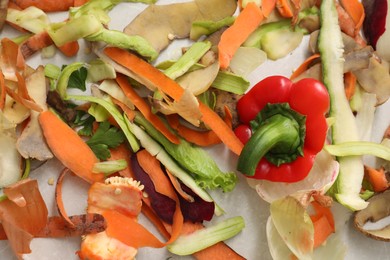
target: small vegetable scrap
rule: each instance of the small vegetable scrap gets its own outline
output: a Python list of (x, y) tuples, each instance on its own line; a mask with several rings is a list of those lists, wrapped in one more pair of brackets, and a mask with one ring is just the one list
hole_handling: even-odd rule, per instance
[(244, 148), (239, 157), (237, 169), (247, 175), (257, 179), (263, 179), (282, 182), (295, 182), (304, 179), (312, 168), (316, 155), (324, 145), (327, 132), (327, 125), (325, 115), (329, 108), (329, 96), (324, 85), (319, 81), (312, 79), (303, 79), (294, 83), (282, 76), (273, 76), (265, 79), (256, 84), (253, 88), (238, 101), (237, 108), (242, 125), (236, 128), (235, 132), (245, 144)]

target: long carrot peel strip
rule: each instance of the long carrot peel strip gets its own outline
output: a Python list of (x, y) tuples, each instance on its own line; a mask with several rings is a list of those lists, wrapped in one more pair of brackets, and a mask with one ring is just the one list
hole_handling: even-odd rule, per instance
[(69, 217), (66, 212), (62, 198), (62, 186), (64, 178), (70, 171), (69, 169), (65, 168), (61, 173), (57, 180), (57, 182), (55, 192), (55, 196), (57, 208), (59, 214), (71, 228), (75, 228), (75, 224), (73, 223)]
[[(184, 89), (176, 82), (168, 77), (150, 64), (131, 53), (121, 49), (113, 47), (107, 47), (104, 51), (106, 55), (114, 61), (125, 67), (129, 70), (143, 79), (144, 83), (155, 87), (175, 100), (179, 100), (184, 94)], [(208, 108), (199, 101), (199, 107), (202, 117), (203, 122), (210, 127), (228, 148), (238, 155), (241, 152), (243, 145), (235, 135), (232, 129), (212, 110)]]
[(356, 89), (356, 82), (357, 80), (355, 75), (351, 72), (346, 72), (344, 75), (344, 88), (347, 99), (350, 100), (354, 94)]
[[(179, 119), (176, 115), (172, 115), (167, 117), (168, 121), (172, 128), (174, 128), (178, 133), (178, 134), (186, 140), (199, 146), (210, 146), (221, 143), (221, 139), (217, 136), (213, 130), (205, 131), (200, 131), (187, 127), (184, 125), (180, 124)], [(225, 106), (225, 116), (224, 121), (231, 129), (232, 125), (232, 115), (229, 109)]]
[(316, 53), (317, 54), (314, 54), (309, 57), (294, 71), (290, 77), (291, 81), (292, 80), (296, 78), (304, 72), (306, 71), (313, 61), (320, 57), (320, 54)]
[(151, 108), (145, 100), (137, 94), (129, 83), (127, 79), (124, 75), (118, 74), (116, 80), (119, 85), (125, 94), (131, 101), (140, 111), (149, 122), (165, 136), (169, 140), (173, 143), (177, 144), (181, 143), (177, 136), (175, 136), (161, 120), (159, 117), (152, 112)]
[(162, 92), (166, 94), (175, 100), (180, 100), (180, 99), (184, 93), (184, 89), (176, 82), (168, 77), (163, 73), (159, 70), (150, 64), (133, 54), (125, 50), (114, 47), (108, 47), (104, 49), (104, 53), (110, 58), (114, 61), (121, 65), (125, 67), (133, 73), (141, 78), (144, 82), (146, 86), (152, 89), (158, 89)]
[(243, 148), (243, 143), (237, 138), (232, 130), (215, 112), (206, 105), (200, 102), (199, 107), (202, 114), (202, 120), (206, 125), (212, 129), (227, 147), (229, 147), (231, 151), (238, 155), (240, 154)]
[(161, 169), (160, 162), (146, 150), (141, 151), (137, 152), (137, 158), (138, 162), (143, 170), (149, 175), (152, 180), (155, 187), (156, 191), (167, 196), (172, 199), (176, 202), (176, 206), (175, 211), (173, 217), (173, 221), (171, 235), (170, 239), (165, 243), (167, 244), (171, 243), (177, 239), (181, 233), (183, 225), (184, 219), (180, 207), (180, 202), (178, 197), (168, 178)]
[(389, 186), (389, 183), (386, 177), (386, 176), (385, 172), (383, 168), (377, 169), (366, 166), (365, 167), (365, 173), (366, 177), (371, 185), (372, 185), (372, 187), (375, 192), (382, 192), (386, 190)]
[(230, 63), (230, 62), (236, 51), (241, 45), (248, 37), (260, 24), (263, 21), (264, 17), (259, 7), (253, 2), (249, 2), (238, 16), (232, 26), (225, 30), (221, 37), (220, 41), (218, 45), (218, 59), (220, 63), (220, 67), (223, 69), (227, 69)]
[(294, 13), (292, 9), (288, 0), (277, 0), (276, 5), (276, 7), (278, 11), (282, 17), (290, 18), (293, 17)]
[(98, 159), (90, 148), (81, 138), (78, 134), (52, 112), (48, 110), (40, 113), (39, 120), (41, 127), (47, 143), (50, 149), (59, 160), (61, 162), (75, 174), (90, 183), (103, 180), (104, 176), (103, 174), (95, 174), (91, 172)]
[(354, 21), (355, 25), (355, 31), (359, 31), (360, 30), (364, 20), (365, 16), (365, 11), (363, 5), (360, 1), (356, 0), (340, 0), (340, 2), (342, 6), (352, 19)]
[(4, 76), (2, 72), (0, 70), (0, 110), (3, 110), (5, 105), (6, 93), (6, 89)]
[(314, 226), (314, 248), (315, 248), (323, 244), (330, 235), (335, 232), (335, 227), (334, 218), (330, 208), (321, 206), (318, 202), (314, 201), (310, 204), (314, 207), (315, 214), (310, 216)]
[(222, 142), (220, 138), (216, 135), (214, 131), (211, 130), (207, 131), (199, 131), (185, 126), (180, 123), (179, 118), (177, 115), (171, 115), (167, 117), (168, 121), (172, 128), (176, 130), (180, 136), (186, 140), (187, 141), (203, 147), (210, 146), (221, 143)]

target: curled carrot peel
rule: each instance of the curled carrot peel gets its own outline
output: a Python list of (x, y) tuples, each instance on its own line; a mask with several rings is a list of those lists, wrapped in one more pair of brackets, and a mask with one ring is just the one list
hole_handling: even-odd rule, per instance
[[(131, 53), (115, 47), (109, 47), (104, 50), (105, 54), (114, 61), (125, 67), (133, 73), (141, 77), (144, 81), (153, 86), (177, 101), (183, 96), (184, 90), (178, 83), (168, 77), (150, 64)], [(201, 120), (215, 132), (215, 133), (230, 150), (237, 154), (241, 152), (243, 145), (239, 139), (236, 136), (231, 128), (211, 109), (199, 101), (199, 109), (202, 115)]]
[(181, 143), (177, 136), (175, 136), (161, 120), (159, 117), (152, 112), (151, 108), (145, 100), (137, 94), (129, 83), (127, 79), (124, 75), (118, 74), (116, 80), (119, 85), (125, 94), (131, 101), (140, 111), (147, 120), (169, 140), (173, 143), (177, 144)]
[(309, 57), (294, 71), (290, 77), (290, 80), (292, 80), (296, 78), (300, 75), (307, 70), (313, 61), (320, 57), (320, 54), (316, 53), (317, 54), (314, 54)]
[(15, 81), (17, 80), (15, 75), (14, 74), (14, 73), (25, 69), (25, 62), (23, 56), (19, 50), (19, 46), (8, 38), (3, 38), (1, 41), (1, 51), (0, 55), (1, 57), (0, 61), (1, 69), (6, 79), (9, 79)]
[(90, 183), (104, 180), (104, 174), (94, 174), (92, 170), (95, 164), (99, 161), (91, 149), (81, 138), (77, 133), (51, 111), (47, 110), (48, 111), (41, 112), (39, 118), (39, 122), (48, 145), (50, 149), (53, 153), (65, 167), (69, 168), (75, 174)]
[(66, 222), (69, 227), (73, 228), (76, 226), (75, 225), (71, 220), (67, 214), (66, 212), (62, 198), (62, 186), (64, 178), (70, 171), (69, 169), (65, 168), (61, 173), (57, 181), (55, 192), (55, 196), (57, 207), (59, 214)]
[(260, 24), (263, 21), (264, 17), (259, 7), (253, 2), (249, 2), (242, 11), (237, 17), (234, 23), (227, 29), (222, 33), (220, 41), (218, 45), (218, 59), (220, 63), (220, 67), (223, 69), (227, 69), (229, 65), (232, 58), (237, 50), (248, 37)]

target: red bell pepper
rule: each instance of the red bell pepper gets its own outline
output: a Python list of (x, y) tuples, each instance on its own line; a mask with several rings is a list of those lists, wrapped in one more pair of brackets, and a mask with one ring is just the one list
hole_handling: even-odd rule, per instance
[(295, 182), (304, 179), (311, 169), (316, 155), (323, 147), (328, 129), (325, 115), (328, 111), (330, 103), (329, 95), (324, 84), (314, 79), (303, 79), (295, 83), (282, 76), (271, 76), (259, 82), (246, 94), (238, 101), (237, 109), (241, 125), (234, 130), (236, 134), (245, 145), (239, 157), (237, 169), (249, 177), (280, 182)]

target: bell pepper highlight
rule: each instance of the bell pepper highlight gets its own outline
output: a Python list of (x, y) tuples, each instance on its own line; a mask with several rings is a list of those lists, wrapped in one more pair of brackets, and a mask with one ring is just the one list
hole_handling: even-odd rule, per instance
[(271, 76), (259, 82), (237, 102), (237, 109), (239, 118), (242, 123), (236, 130), (236, 134), (245, 145), (239, 157), (237, 169), (249, 177), (257, 179), (263, 179), (276, 182), (296, 182), (305, 178), (312, 167), (316, 155), (323, 147), (328, 129), (325, 114), (329, 108), (330, 101), (328, 92), (323, 84), (315, 79), (307, 78), (294, 83), (286, 77), (280, 76)]

